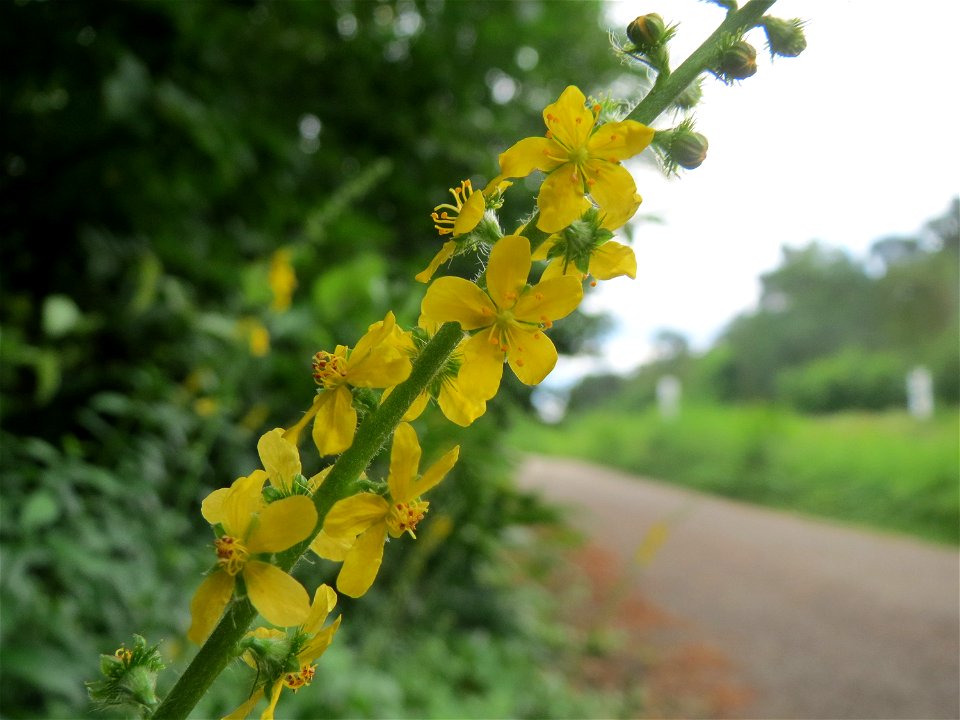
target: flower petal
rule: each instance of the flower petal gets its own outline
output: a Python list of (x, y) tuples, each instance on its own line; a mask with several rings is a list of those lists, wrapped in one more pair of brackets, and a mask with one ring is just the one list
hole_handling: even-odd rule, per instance
[(655, 133), (654, 129), (632, 120), (627, 120), (618, 122), (607, 123), (599, 127), (591, 136), (588, 142), (590, 156), (609, 161), (621, 161), (638, 154), (646, 148), (651, 142)]
[(383, 552), (387, 531), (387, 526), (385, 522), (377, 522), (360, 535), (353, 547), (347, 554), (337, 580), (337, 589), (343, 594), (356, 598), (362, 596), (370, 587), (375, 579), (382, 561)]
[(201, 515), (212, 525), (222, 522), (224, 517), (222, 508), (223, 503), (230, 491), (230, 488), (220, 488), (210, 493), (201, 503)]
[(259, 688), (247, 700), (238, 707), (223, 717), (222, 720), (245, 720), (257, 703), (263, 696), (263, 689)]
[(541, 216), (536, 224), (539, 229), (548, 233), (560, 232), (581, 216), (589, 203), (585, 201), (582, 178), (573, 164), (568, 163), (556, 170), (547, 177), (541, 186), (537, 201)]
[(576, 309), (583, 297), (582, 282), (576, 276), (562, 276), (541, 281), (522, 296), (514, 309), (514, 315), (518, 320), (533, 323), (544, 323), (565, 317)]
[(322, 584), (316, 589), (308, 618), (304, 623), (301, 630), (307, 633), (317, 633), (322, 627), (330, 611), (335, 607), (337, 600), (337, 596), (334, 590), (326, 584)]
[(315, 418), (312, 433), (312, 437), (320, 455), (340, 454), (352, 444), (357, 422), (357, 414), (352, 403), (352, 394), (347, 386), (342, 385), (332, 390), (324, 391), (321, 396), (322, 401)]
[(509, 235), (498, 240), (491, 250), (486, 272), (487, 289), (490, 297), (499, 309), (510, 309), (527, 285), (527, 281), (531, 267), (530, 241), (526, 238), (518, 235)]
[(284, 685), (281, 681), (276, 681), (271, 690), (271, 695), (268, 705), (260, 716), (260, 720), (274, 720), (275, 710)]
[(272, 484), (287, 493), (292, 487), (294, 478), (301, 473), (301, 464), (299, 454), (296, 445), (284, 438), (285, 431), (281, 428), (277, 428), (262, 435), (257, 444), (258, 454)]
[(490, 344), (488, 332), (482, 332), (473, 336), (463, 345), (464, 351), (463, 364), (460, 369), (458, 377), (461, 387), (470, 388), (470, 395), (485, 402), (495, 396), (499, 388), (502, 377), (504, 357), (498, 344)]
[(292, 426), (285, 431), (284, 438), (295, 446), (299, 446), (299, 441), (300, 435), (303, 429), (315, 415), (319, 408), (322, 395), (317, 395), (308, 411)]
[(507, 356), (508, 363), (520, 381), (527, 385), (537, 385), (552, 371), (557, 361), (557, 352), (552, 342), (542, 331), (538, 330), (528, 332), (515, 328), (511, 328)]
[(443, 277), (436, 280), (430, 285), (422, 302), (421, 312), (427, 319), (439, 323), (457, 321), (465, 331), (488, 326), (492, 323), (497, 310), (489, 296), (474, 283), (458, 277)]
[(632, 248), (615, 241), (608, 241), (595, 250), (591, 257), (589, 265), (589, 273), (599, 280), (606, 280), (625, 275), (632, 279), (636, 279), (637, 265), (636, 257)]
[(385, 518), (389, 511), (389, 504), (383, 497), (370, 493), (364, 492), (349, 497), (335, 503), (326, 516), (323, 529), (326, 534), (333, 538), (344, 538), (351, 539), (363, 532), (373, 524)]
[(331, 643), (341, 623), (342, 616), (338, 616), (328, 627), (318, 631), (314, 637), (304, 646), (298, 654), (298, 658), (306, 662), (312, 662), (322, 655)]
[(590, 194), (600, 207), (605, 216), (603, 223), (604, 227), (619, 227), (634, 215), (642, 200), (636, 191), (636, 185), (630, 173), (621, 165), (592, 159), (587, 165), (587, 175), (596, 181), (590, 188)]
[(282, 551), (307, 538), (313, 531), (317, 522), (317, 513), (312, 501), (304, 495), (295, 495), (270, 503), (259, 512), (259, 521), (248, 537), (246, 543), (247, 549), (252, 553), (272, 553)]
[(428, 283), (435, 273), (441, 264), (452, 258), (456, 247), (456, 242), (451, 240), (444, 243), (439, 252), (435, 255), (426, 268), (415, 276), (416, 281), (423, 283)]
[(579, 148), (586, 144), (594, 123), (594, 115), (585, 107), (586, 99), (583, 93), (576, 86), (568, 86), (561, 94), (557, 101), (547, 106), (543, 112), (544, 121), (548, 129), (558, 141), (571, 150)]
[[(445, 417), (452, 422), (462, 427), (467, 427), (486, 412), (486, 400), (477, 398), (465, 392), (463, 384), (459, 377), (446, 380), (441, 386), (437, 402)], [(496, 361), (502, 371), (502, 357)]]
[(191, 625), (187, 632), (188, 639), (198, 644), (203, 643), (209, 636), (231, 598), (235, 584), (235, 578), (224, 571), (217, 570), (205, 578), (195, 593), (191, 601), (190, 608), (192, 620)]
[(557, 243), (558, 236), (550, 236), (539, 245), (537, 249), (532, 252), (532, 261), (543, 261), (547, 260), (549, 250)]
[(221, 523), (227, 535), (243, 539), (247, 534), (253, 517), (263, 504), (262, 488), (267, 478), (266, 472), (258, 469), (245, 478), (238, 478), (231, 486), (228, 493), (224, 498), (221, 508), (222, 516)]
[(422, 477), (418, 481), (414, 483), (412, 497), (419, 497), (440, 483), (456, 463), (459, 457), (460, 446), (455, 446), (434, 463), (424, 472)]
[(421, 451), (417, 436), (412, 426), (407, 423), (401, 423), (397, 426), (392, 442), (388, 482), (391, 497), (393, 501), (403, 503), (407, 502), (416, 496), (410, 493), (412, 483), (418, 473)]
[(322, 530), (311, 543), (310, 549), (320, 557), (336, 562), (342, 562), (354, 542), (354, 537), (332, 537), (328, 535)]
[(557, 143), (549, 139), (540, 137), (529, 137), (519, 141), (498, 156), (501, 171), (501, 175), (496, 178), (498, 181), (508, 177), (522, 178), (537, 170), (548, 172), (565, 162), (565, 158), (560, 154), (564, 151)]
[(298, 581), (276, 566), (260, 561), (252, 560), (245, 564), (242, 573), (250, 601), (267, 621), (277, 626), (286, 627), (302, 624), (309, 616), (310, 606), (309, 596), (304, 588)]
[(455, 237), (471, 231), (478, 225), (486, 210), (486, 206), (483, 194), (480, 192), (473, 192), (463, 205), (453, 225), (453, 233)]

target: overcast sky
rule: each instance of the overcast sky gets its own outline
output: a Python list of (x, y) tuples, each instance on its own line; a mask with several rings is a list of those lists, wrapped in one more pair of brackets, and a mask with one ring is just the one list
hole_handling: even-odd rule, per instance
[[(952, 196), (960, 192), (960, 157), (958, 95), (955, 82), (960, 4), (954, 0), (915, 0), (909, 4), (880, 0), (779, 0), (769, 12), (782, 18), (806, 18), (807, 50), (797, 58), (769, 59), (761, 29), (747, 35), (758, 50), (758, 73), (732, 88), (708, 77), (704, 83), (704, 100), (696, 113), (698, 130), (710, 139), (709, 157), (700, 168), (671, 181), (644, 165), (632, 166), (643, 201), (636, 224), (634, 247), (639, 265), (637, 280), (622, 278), (605, 283), (587, 301), (586, 309), (609, 311), (618, 319), (618, 331), (607, 340), (604, 361), (564, 361), (550, 378), (558, 386), (588, 368), (629, 370), (651, 358), (651, 338), (660, 327), (685, 333), (697, 349), (705, 349), (733, 316), (754, 306), (759, 293), (759, 275), (778, 266), (782, 245), (798, 246), (816, 238), (862, 257), (873, 241), (883, 236), (914, 233), (929, 219), (945, 212)], [(676, 65), (713, 30), (725, 14), (718, 6), (695, 0), (625, 1), (612, 3), (611, 17), (623, 25), (639, 13), (658, 12), (668, 21), (681, 23), (670, 51)], [(644, 214), (661, 217), (663, 224), (643, 223)]]

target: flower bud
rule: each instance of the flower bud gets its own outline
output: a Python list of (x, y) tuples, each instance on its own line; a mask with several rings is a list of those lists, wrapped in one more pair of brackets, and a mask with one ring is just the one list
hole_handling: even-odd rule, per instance
[(677, 165), (686, 169), (694, 169), (700, 166), (706, 158), (708, 143), (706, 137), (699, 133), (691, 131), (682, 131), (675, 134), (669, 146), (669, 154), (671, 158)]
[(807, 44), (803, 30), (803, 22), (799, 19), (785, 20), (769, 16), (763, 16), (762, 25), (766, 33), (768, 46), (771, 54), (786, 57), (796, 57), (805, 49)]
[(722, 54), (719, 64), (719, 73), (728, 81), (745, 79), (755, 74), (757, 70), (755, 48), (747, 42), (740, 40), (726, 49)]
[(688, 110), (692, 109), (699, 103), (702, 98), (702, 90), (699, 79), (692, 83), (684, 90), (677, 97), (674, 101), (674, 106), (682, 110)]
[(656, 47), (665, 39), (666, 27), (661, 15), (654, 13), (636, 17), (627, 27), (627, 36), (640, 51), (647, 51)]

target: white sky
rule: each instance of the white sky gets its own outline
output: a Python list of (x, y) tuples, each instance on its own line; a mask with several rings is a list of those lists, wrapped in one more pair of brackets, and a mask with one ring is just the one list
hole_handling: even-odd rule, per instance
[[(960, 3), (953, 0), (915, 0), (909, 4), (878, 0), (779, 0), (769, 12), (781, 18), (806, 18), (807, 50), (798, 57), (769, 59), (762, 30), (753, 30), (747, 37), (758, 50), (759, 72), (739, 85), (729, 87), (709, 77), (704, 80), (704, 100), (696, 111), (697, 129), (711, 141), (707, 159), (701, 167), (670, 181), (645, 165), (632, 166), (643, 201), (637, 217), (634, 246), (639, 266), (637, 280), (622, 278), (603, 283), (587, 300), (586, 309), (614, 313), (619, 329), (606, 343), (604, 360), (563, 360), (547, 383), (560, 387), (587, 370), (629, 370), (651, 358), (651, 338), (662, 327), (686, 333), (695, 349), (705, 349), (735, 315), (754, 306), (759, 294), (759, 275), (779, 265), (781, 245), (798, 246), (816, 238), (862, 257), (875, 239), (917, 231), (928, 219), (944, 214), (952, 196), (960, 192), (960, 99), (956, 77)], [(637, 15), (655, 11), (681, 27), (670, 49), (676, 66), (723, 20), (723, 9), (698, 0), (625, 0), (611, 3), (615, 24), (622, 27)], [(662, 217), (664, 224), (643, 223), (644, 214)], [(675, 124), (664, 116), (656, 125), (666, 127)]]

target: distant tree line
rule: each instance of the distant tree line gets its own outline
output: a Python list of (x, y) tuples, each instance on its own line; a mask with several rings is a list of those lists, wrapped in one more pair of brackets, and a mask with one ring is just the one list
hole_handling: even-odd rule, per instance
[(958, 326), (960, 295), (960, 200), (955, 198), (943, 216), (929, 222), (916, 237), (887, 237), (874, 242), (865, 261), (854, 259), (846, 252), (815, 241), (799, 249), (784, 248), (781, 266), (762, 277), (762, 290), (757, 309), (736, 316), (706, 354), (692, 354), (683, 336), (667, 330), (660, 334), (661, 357), (626, 379), (608, 376), (586, 378), (571, 392), (570, 409), (586, 407), (617, 395), (618, 403), (636, 405), (654, 402), (657, 379), (669, 373), (684, 381), (684, 395), (725, 402), (781, 402), (802, 411), (823, 412), (847, 409), (875, 410), (906, 405), (905, 375), (913, 366), (924, 365), (932, 372), (937, 402), (954, 405), (960, 401), (960, 370)]

